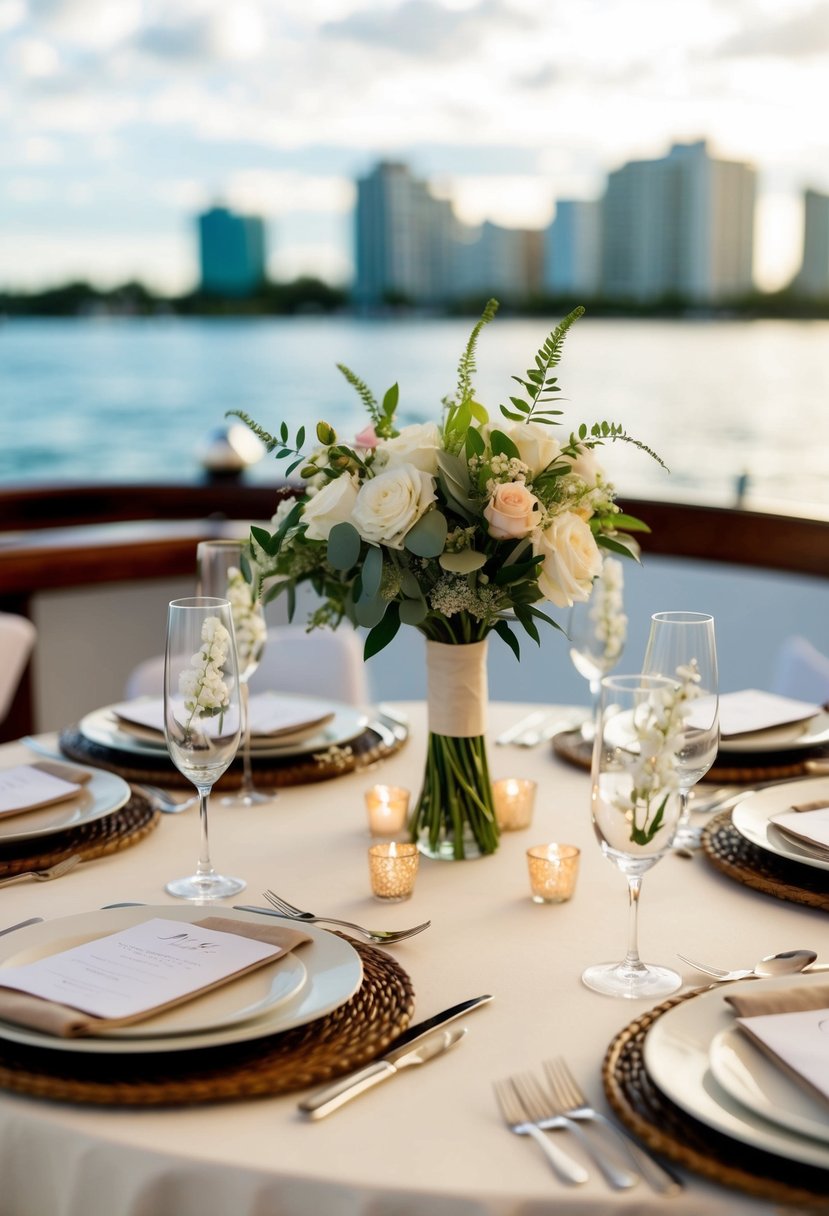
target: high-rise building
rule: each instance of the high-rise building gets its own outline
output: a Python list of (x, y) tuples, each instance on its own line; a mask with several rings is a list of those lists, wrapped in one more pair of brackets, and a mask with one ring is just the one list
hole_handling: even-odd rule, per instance
[(686, 145), (675, 145), (666, 157), (652, 161), (632, 162), (610, 174), (601, 207), (602, 248), (601, 261), (601, 287), (608, 296), (643, 301), (674, 295), (704, 303), (724, 300), (752, 290), (756, 172), (748, 165), (711, 158), (704, 140)]
[(198, 217), (200, 261), (200, 290), (207, 294), (241, 297), (253, 294), (266, 280), (266, 246), (264, 221), (259, 217), (238, 215), (223, 207), (215, 207)]
[(792, 285), (799, 294), (812, 298), (829, 299), (829, 196), (813, 190), (806, 190), (804, 197), (804, 224), (802, 265)]
[(559, 295), (567, 293), (589, 297), (595, 295), (599, 290), (601, 243), (601, 213), (598, 201), (564, 199), (557, 200), (554, 221), (544, 233), (543, 272), (543, 287), (549, 293)]

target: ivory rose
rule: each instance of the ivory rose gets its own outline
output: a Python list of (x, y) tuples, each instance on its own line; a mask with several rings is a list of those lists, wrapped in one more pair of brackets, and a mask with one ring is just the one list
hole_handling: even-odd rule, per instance
[(525, 537), (531, 532), (538, 522), (539, 501), (521, 482), (497, 484), (483, 514), (488, 523), (489, 535), (496, 539), (516, 539)]
[(319, 489), (305, 504), (303, 509), (302, 522), (307, 525), (305, 536), (310, 540), (327, 540), (332, 527), (336, 524), (350, 519), (358, 497), (357, 484), (351, 475), (345, 474), (328, 482)]
[(518, 448), (520, 460), (528, 466), (530, 479), (556, 461), (561, 451), (561, 443), (550, 433), (552, 428), (535, 422), (521, 423), (490, 426), (489, 430), (497, 429), (506, 434)]
[(362, 484), (359, 490), (351, 517), (351, 521), (364, 540), (373, 543), (382, 543), (391, 548), (402, 549), (405, 535), (436, 499), (434, 478), (409, 462), (392, 466)]
[(377, 446), (378, 453), (384, 453), (388, 467), (408, 464), (432, 476), (436, 475), (438, 467), (438, 453), (441, 449), (440, 430), (435, 422), (419, 423), (402, 428), (397, 436), (389, 439), (379, 440)]
[(589, 487), (593, 487), (604, 475), (603, 470), (592, 449), (579, 444), (579, 455), (574, 459), (570, 457), (564, 457), (571, 465), (573, 473), (586, 483)]
[(568, 511), (556, 516), (545, 530), (537, 532), (533, 539), (534, 553), (545, 556), (538, 580), (538, 586), (544, 597), (559, 607), (572, 607), (574, 602), (586, 602), (590, 597), (593, 580), (602, 570), (602, 557), (589, 525), (576, 514)]

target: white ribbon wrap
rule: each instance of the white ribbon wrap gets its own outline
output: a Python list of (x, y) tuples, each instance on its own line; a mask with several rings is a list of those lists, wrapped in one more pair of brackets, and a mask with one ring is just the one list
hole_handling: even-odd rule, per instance
[(476, 643), (462, 644), (445, 644), (426, 641), (428, 682), (428, 721), (430, 733), (451, 737), (478, 737), (486, 733), (486, 713), (488, 697), (486, 660), (487, 652), (487, 639)]

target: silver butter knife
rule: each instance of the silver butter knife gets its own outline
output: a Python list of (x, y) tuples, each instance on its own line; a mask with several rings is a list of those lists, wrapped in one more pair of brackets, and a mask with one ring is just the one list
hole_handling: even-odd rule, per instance
[(34, 924), (43, 922), (44, 918), (37, 916), (22, 921), (2, 929), (0, 929), (0, 936), (4, 936), (24, 927)]
[(492, 1000), (489, 994), (473, 998), (451, 1007), (409, 1028), (395, 1040), (381, 1058), (352, 1074), (317, 1091), (299, 1103), (299, 1109), (313, 1119), (320, 1119), (380, 1082), (394, 1075), (403, 1068), (424, 1063), (448, 1050), (459, 1042), (466, 1032), (464, 1028), (454, 1032), (434, 1033), (437, 1029)]

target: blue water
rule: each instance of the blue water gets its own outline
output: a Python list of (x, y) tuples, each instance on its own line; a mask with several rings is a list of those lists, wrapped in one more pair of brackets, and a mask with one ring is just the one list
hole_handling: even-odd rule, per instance
[[(198, 444), (231, 407), (243, 408), (271, 430), (284, 419), (292, 429), (325, 417), (347, 439), (364, 424), (361, 403), (335, 367), (345, 362), (380, 395), (395, 380), (401, 385), (400, 422), (439, 417), (441, 398), (454, 390), (458, 360), (472, 325), (466, 320), (373, 321), (343, 318), (197, 320), (163, 319), (9, 320), (0, 324), (0, 484), (50, 484), (73, 481), (179, 481), (199, 477)], [(829, 322), (592, 320), (586, 317), (570, 331), (559, 370), (567, 431), (583, 421), (614, 420), (657, 450), (671, 468), (670, 477), (636, 449), (619, 443), (605, 450), (604, 462), (620, 494), (731, 504), (739, 474), (749, 474), (749, 502), (820, 514), (829, 514)], [(510, 375), (524, 372), (555, 320), (497, 318), (482, 334), (478, 349), (477, 395), (493, 414), (514, 388)], [(274, 480), (280, 468), (269, 457), (251, 469), (251, 478)]]

